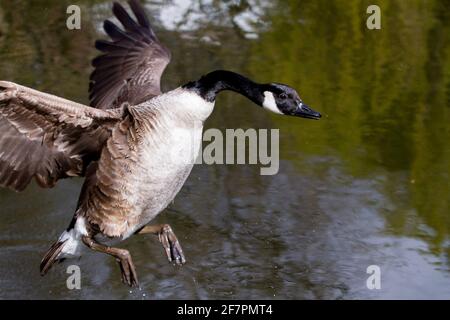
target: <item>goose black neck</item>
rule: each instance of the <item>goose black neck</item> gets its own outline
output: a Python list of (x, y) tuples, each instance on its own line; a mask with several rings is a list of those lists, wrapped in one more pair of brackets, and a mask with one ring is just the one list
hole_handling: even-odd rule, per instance
[(255, 103), (261, 106), (264, 100), (263, 91), (263, 85), (258, 84), (239, 74), (230, 71), (218, 70), (207, 74), (196, 81), (190, 82), (182, 87), (187, 89), (192, 90), (198, 94), (204, 99), (210, 102), (214, 102), (218, 93), (225, 90), (233, 91), (243, 95)]

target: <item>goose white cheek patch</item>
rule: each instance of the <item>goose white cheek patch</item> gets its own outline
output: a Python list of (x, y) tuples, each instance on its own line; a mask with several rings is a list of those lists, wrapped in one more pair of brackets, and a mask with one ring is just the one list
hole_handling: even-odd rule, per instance
[(270, 111), (278, 114), (282, 114), (282, 112), (278, 109), (273, 93), (268, 91), (265, 91), (264, 94), (264, 100), (262, 106), (266, 109)]

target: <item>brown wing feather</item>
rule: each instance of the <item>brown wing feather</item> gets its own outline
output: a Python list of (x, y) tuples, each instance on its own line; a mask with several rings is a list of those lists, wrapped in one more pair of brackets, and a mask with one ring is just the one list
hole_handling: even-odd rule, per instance
[(138, 164), (137, 151), (134, 149), (135, 141), (132, 142), (133, 121), (129, 112), (120, 124), (113, 129), (111, 137), (106, 143), (99, 161), (92, 163), (87, 170), (85, 182), (81, 192), (76, 215), (80, 215), (87, 218), (90, 226), (95, 232), (99, 232), (109, 237), (118, 237), (124, 235), (130, 225), (137, 225), (136, 217), (138, 216), (136, 207), (133, 201), (133, 195), (138, 191), (136, 181), (140, 178), (133, 173), (134, 169)]
[(104, 111), (82, 105), (9, 82), (0, 81), (0, 186), (7, 187), (17, 191), (23, 190), (33, 178), (43, 187), (52, 187), (58, 179), (74, 176), (83, 176), (89, 162), (98, 158), (103, 145), (110, 135), (113, 126), (122, 119), (121, 109)]
[(101, 109), (118, 108), (124, 101), (134, 106), (161, 93), (160, 80), (163, 72), (170, 61), (171, 55), (169, 50), (160, 43), (153, 31), (142, 7), (137, 0), (130, 0), (129, 4), (138, 21), (133, 20), (123, 7), (115, 2), (113, 6), (113, 12), (124, 28), (123, 31), (107, 19), (104, 23), (104, 30), (110, 37), (112, 41), (98, 40), (95, 47), (104, 53), (94, 59), (92, 64), (95, 68), (90, 77), (90, 102), (91, 106)]

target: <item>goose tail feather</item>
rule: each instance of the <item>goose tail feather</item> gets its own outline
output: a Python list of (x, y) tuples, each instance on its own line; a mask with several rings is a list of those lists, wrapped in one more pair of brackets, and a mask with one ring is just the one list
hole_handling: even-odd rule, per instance
[(54, 243), (46, 253), (41, 262), (40, 266), (40, 270), (41, 276), (44, 276), (58, 259), (67, 241), (67, 239), (62, 241), (59, 240)]

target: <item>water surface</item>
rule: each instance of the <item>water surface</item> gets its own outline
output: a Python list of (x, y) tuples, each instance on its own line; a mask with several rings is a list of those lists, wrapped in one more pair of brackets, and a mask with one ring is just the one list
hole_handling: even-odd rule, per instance
[[(34, 184), (21, 194), (0, 188), (0, 298), (77, 299), (102, 298), (124, 299), (207, 298), (229, 299), (254, 298), (263, 299), (450, 298), (450, 217), (449, 213), (450, 193), (450, 52), (449, 3), (443, 0), (382, 1), (382, 30), (370, 31), (365, 27), (366, 9), (371, 1), (280, 1), (177, 1), (145, 2), (160, 39), (172, 50), (173, 60), (163, 78), (163, 87), (168, 90), (215, 69), (228, 69), (245, 74), (259, 82), (283, 82), (297, 88), (305, 102), (323, 113), (322, 121), (310, 121), (267, 114), (239, 96), (229, 93), (221, 95), (205, 128), (280, 128), (280, 170), (276, 176), (261, 176), (259, 165), (197, 165), (171, 207), (157, 217), (157, 222), (171, 224), (182, 243), (188, 262), (182, 269), (169, 264), (155, 236), (135, 236), (121, 245), (131, 251), (140, 278), (141, 290), (131, 290), (121, 284), (118, 268), (113, 258), (93, 252), (74, 262), (82, 268), (82, 290), (69, 291), (66, 287), (66, 263), (55, 267), (42, 279), (37, 271), (41, 257), (71, 220), (82, 181), (78, 179), (61, 181), (53, 190), (42, 190)], [(82, 31), (70, 31), (65, 28), (66, 7), (74, 1), (24, 0), (0, 0), (0, 77), (87, 104), (87, 79), (91, 71), (89, 60), (96, 55), (92, 42), (101, 35), (101, 21), (111, 17), (111, 1), (78, 0), (82, 10)], [(382, 290), (367, 290), (368, 265), (379, 265), (382, 273)]]

